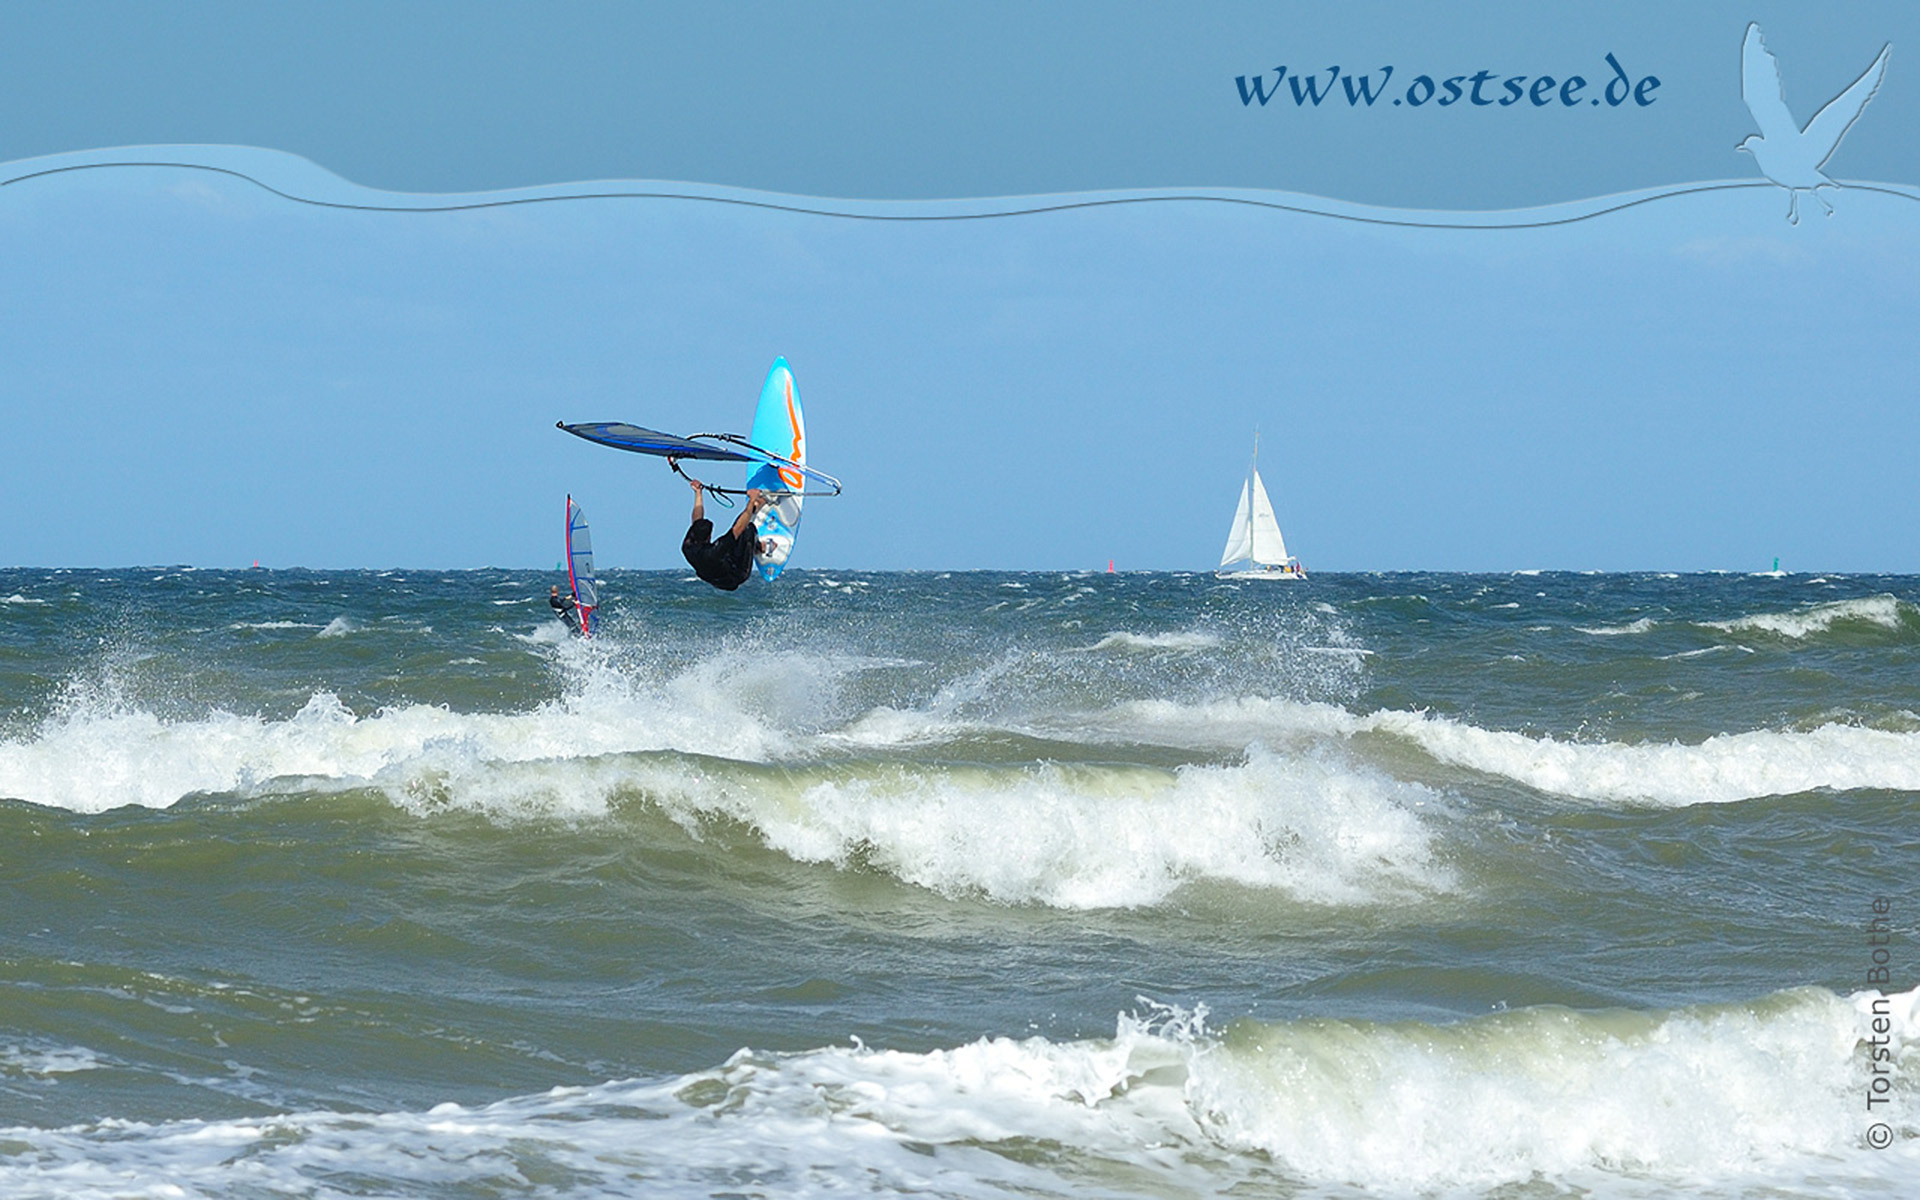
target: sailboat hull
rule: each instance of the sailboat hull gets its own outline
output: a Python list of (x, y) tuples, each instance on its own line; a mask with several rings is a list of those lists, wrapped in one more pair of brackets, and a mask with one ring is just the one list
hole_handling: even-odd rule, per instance
[(1216, 571), (1214, 577), (1225, 580), (1255, 580), (1281, 582), (1304, 582), (1308, 577), (1304, 571), (1286, 571), (1277, 567), (1270, 569), (1246, 569), (1234, 571)]

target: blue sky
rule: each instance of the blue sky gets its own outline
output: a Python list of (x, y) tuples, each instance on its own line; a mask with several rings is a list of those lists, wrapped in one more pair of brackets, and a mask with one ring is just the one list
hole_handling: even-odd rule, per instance
[(795, 565), (850, 568), (1207, 569), (1219, 552), (1254, 432), (1290, 547), (1314, 569), (1729, 569), (1916, 570), (1911, 333), (1920, 314), (1920, 202), (1853, 189), (1836, 196), (1837, 216), (1786, 224), (1784, 191), (1756, 188), (1680, 197), (1537, 231), (1397, 229), (1196, 200), (976, 221), (902, 224), (761, 211), (691, 200), (585, 200), (459, 213), (366, 213), (299, 206), (237, 179), (159, 168), (53, 176), (0, 190), (0, 256), (12, 281), (0, 302), (1, 401), (11, 433), (0, 455), (0, 562), (40, 565), (547, 566), (557, 558), (565, 493), (586, 505), (605, 565), (674, 567), (689, 494), (660, 462), (584, 444), (552, 429), (555, 420), (627, 420), (675, 431), (745, 428), (772, 357), (789, 357), (806, 401), (813, 462), (847, 481), (846, 496), (810, 502)]
[[(847, 480), (846, 496), (809, 503), (797, 567), (1207, 569), (1219, 551), (1255, 429), (1288, 544), (1312, 569), (1707, 569), (1920, 570), (1912, 469), (1917, 201), (1851, 186), (1793, 228), (1783, 192), (1765, 186), (1676, 197), (1546, 230), (1403, 229), (1195, 200), (947, 223), (881, 223), (670, 199), (588, 200), (439, 214), (318, 209), (206, 171), (111, 168), (0, 185), (0, 564), (370, 566), (551, 565), (569, 490), (588, 508), (603, 563), (675, 567), (688, 492), (659, 463), (590, 446), (552, 430), (554, 420), (627, 420), (675, 431), (743, 429), (772, 358), (790, 359), (807, 402), (814, 461)], [(1920, 92), (1902, 67), (1920, 12), (1907, 4), (1487, 5), (1224, 3), (1195, 14), (1153, 4), (826, 4), (255, 4), (202, 0), (159, 8), (25, 4), (7, 10), (0, 60), (0, 160), (139, 143), (231, 142), (269, 148), (263, 172), (361, 198), (614, 177), (672, 179), (851, 197), (981, 196), (1146, 186), (1287, 188), (1346, 201), (1483, 210), (1577, 199), (1648, 185), (1759, 177), (1733, 144), (1754, 128), (1739, 98), (1739, 43), (1748, 19), (1764, 23), (1790, 106), (1803, 121), (1892, 41), (1888, 79), (1829, 166), (1840, 179), (1920, 183)], [(1662, 79), (1659, 103), (1644, 108), (1250, 109), (1233, 97), (1233, 75), (1277, 64), (1565, 74), (1610, 53)]]

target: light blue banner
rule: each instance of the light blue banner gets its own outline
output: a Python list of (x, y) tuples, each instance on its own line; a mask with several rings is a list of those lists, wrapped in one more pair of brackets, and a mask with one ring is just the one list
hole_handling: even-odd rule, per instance
[(253, 146), (295, 154), (366, 187), (436, 194), (613, 179), (674, 181), (842, 199), (952, 199), (1167, 187), (1278, 190), (1373, 206), (1482, 210), (1565, 203), (1623, 192), (1761, 174), (1735, 146), (1758, 127), (1742, 95), (1742, 39), (1750, 22), (1764, 28), (1788, 109), (1802, 125), (1892, 46), (1885, 82), (1827, 166), (1838, 180), (1920, 184), (1920, 84), (1907, 82), (1905, 48), (1920, 45), (1920, 7), (1900, 3), (1418, 4), (870, 3), (721, 5), (388, 3), (262, 4), (218, 1), (160, 6), (38, 4), (9, 7), (0, 27), (0, 162), (106, 148), (181, 143)]

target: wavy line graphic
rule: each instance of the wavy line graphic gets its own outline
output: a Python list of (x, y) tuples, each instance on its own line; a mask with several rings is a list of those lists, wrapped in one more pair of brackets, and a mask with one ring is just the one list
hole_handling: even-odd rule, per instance
[[(441, 213), (570, 201), (657, 200), (702, 202), (832, 218), (900, 222), (939, 222), (996, 219), (1126, 205), (1197, 203), (1238, 205), (1382, 226), (1442, 229), (1533, 229), (1570, 224), (1685, 195), (1777, 186), (1767, 179), (1727, 180), (1668, 185), (1531, 208), (1478, 211), (1392, 209), (1286, 192), (1230, 188), (1128, 189), (1047, 195), (936, 200), (882, 201), (801, 196), (716, 185), (655, 181), (608, 181), (549, 185), (466, 194), (417, 194), (388, 192), (355, 184), (296, 154), (242, 146), (149, 146), (77, 152), (0, 164), (0, 189), (69, 173), (123, 169), (169, 169), (213, 173), (240, 179), (285, 200), (319, 207), (394, 213)], [(1844, 187), (1920, 201), (1920, 187), (1881, 183), (1846, 183)]]

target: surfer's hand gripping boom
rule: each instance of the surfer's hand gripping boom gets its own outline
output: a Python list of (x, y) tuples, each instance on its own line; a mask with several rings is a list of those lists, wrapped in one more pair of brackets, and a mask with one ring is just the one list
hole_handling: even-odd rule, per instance
[(681, 467), (679, 458), (668, 458), (668, 463), (672, 470), (688, 480), (694, 491), (697, 504), (704, 495), (711, 495), (719, 506), (730, 509), (737, 506), (732, 496), (746, 494), (743, 490), (722, 488), (699, 480), (688, 474)]

